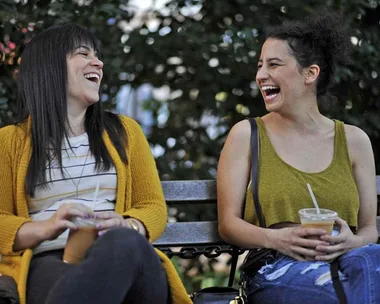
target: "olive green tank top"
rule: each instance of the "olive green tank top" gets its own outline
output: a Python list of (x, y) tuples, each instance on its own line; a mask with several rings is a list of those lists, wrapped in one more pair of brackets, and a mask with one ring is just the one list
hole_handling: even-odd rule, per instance
[[(263, 122), (260, 118), (256, 118), (258, 129), (260, 147), (259, 158), (259, 180), (258, 193), (267, 228), (276, 223), (287, 222), (299, 223), (298, 210), (304, 208), (313, 208), (313, 203), (308, 192), (306, 184), (310, 184), (320, 207), (337, 211), (338, 216), (346, 220), (349, 226), (357, 229), (357, 219), (359, 208), (359, 195), (353, 175), (351, 163), (348, 152), (343, 122), (335, 120), (334, 154), (331, 164), (324, 170), (317, 173), (307, 173), (299, 170), (286, 163), (279, 157), (271, 143)], [(259, 226), (254, 206), (250, 182), (247, 190), (244, 220)]]

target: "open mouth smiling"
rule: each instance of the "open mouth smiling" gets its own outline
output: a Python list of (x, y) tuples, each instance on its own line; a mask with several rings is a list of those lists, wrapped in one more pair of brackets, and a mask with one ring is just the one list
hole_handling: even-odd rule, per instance
[(94, 83), (98, 84), (100, 80), (100, 76), (98, 74), (94, 73), (87, 73), (89, 74), (85, 74), (84, 77), (90, 81), (94, 82)]
[(275, 95), (276, 95), (280, 92), (280, 88), (276, 86), (262, 86), (261, 88), (265, 95), (265, 97), (275, 97)]

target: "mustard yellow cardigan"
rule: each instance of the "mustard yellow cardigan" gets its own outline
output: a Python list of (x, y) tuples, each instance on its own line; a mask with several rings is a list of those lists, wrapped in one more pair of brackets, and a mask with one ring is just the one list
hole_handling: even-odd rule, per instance
[[(0, 128), (0, 273), (12, 276), (17, 282), (21, 304), (26, 304), (26, 286), (28, 271), (32, 255), (32, 249), (16, 252), (12, 249), (17, 232), (21, 225), (30, 221), (27, 204), (27, 199), (24, 186), (31, 152), (31, 139), (28, 133), (31, 124), (27, 122), (18, 126), (12, 125)], [(111, 156), (117, 173), (117, 189), (116, 212), (138, 219), (145, 225), (151, 242), (158, 238), (165, 228), (167, 217), (166, 205), (156, 167), (147, 141), (139, 125), (132, 119), (125, 117), (121, 117), (127, 133), (128, 141), (127, 155), (128, 163), (123, 163), (105, 131), (103, 135), (104, 141)], [(184, 287), (174, 267), (165, 254), (156, 250), (165, 268), (170, 287), (173, 304), (191, 303)]]

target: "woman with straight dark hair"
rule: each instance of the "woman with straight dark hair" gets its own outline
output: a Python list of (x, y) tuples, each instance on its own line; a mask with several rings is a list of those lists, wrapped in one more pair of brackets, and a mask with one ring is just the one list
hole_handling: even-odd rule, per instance
[[(190, 303), (189, 298), (170, 260), (150, 245), (164, 231), (166, 223), (166, 207), (155, 163), (144, 135), (135, 120), (103, 111), (99, 96), (103, 70), (98, 40), (86, 29), (77, 25), (65, 24), (51, 27), (39, 34), (24, 48), (18, 77), (19, 87), (20, 118), (16, 123), (0, 129), (0, 185), (0, 273), (13, 277), (17, 282), (21, 303), (35, 304), (48, 303)], [(97, 238), (88, 251), (83, 261), (78, 264), (66, 263), (62, 259), (70, 230), (79, 231), (78, 222), (72, 219), (96, 220)]]
[[(257, 272), (247, 267), (242, 276), (247, 282), (248, 303), (278, 303), (336, 304), (346, 295), (349, 303), (380, 303), (380, 245), (376, 244), (378, 237), (376, 226), (376, 184), (374, 158), (369, 138), (361, 129), (327, 117), (320, 113), (317, 103), (324, 101), (328, 95), (336, 67), (346, 59), (349, 40), (337, 14), (317, 14), (300, 21), (285, 22), (269, 31), (258, 58), (256, 82), (263, 97), (268, 114), (255, 118), (259, 138), (258, 163), (258, 186), (254, 190), (259, 199), (266, 227), (260, 227), (252, 193), (250, 149), (251, 126), (248, 120), (237, 123), (228, 136), (219, 160), (217, 180), (219, 232), (226, 241), (244, 248), (265, 248), (272, 249)], [(306, 184), (310, 184), (320, 208), (335, 210), (339, 216), (335, 221), (335, 233), (331, 233), (334, 220), (330, 222), (330, 227), (323, 226), (305, 227), (300, 224), (298, 210), (314, 207)], [(332, 280), (330, 262), (339, 260), (340, 273), (335, 267), (334, 277), (340, 280)], [(246, 205), (244, 216), (240, 213), (245, 199)]]

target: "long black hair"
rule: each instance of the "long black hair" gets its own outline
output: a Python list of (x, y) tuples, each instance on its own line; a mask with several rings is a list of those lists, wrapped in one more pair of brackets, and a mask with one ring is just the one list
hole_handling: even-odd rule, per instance
[(329, 90), (333, 83), (335, 70), (338, 65), (344, 65), (348, 63), (350, 47), (348, 31), (343, 25), (341, 16), (335, 12), (329, 12), (320, 10), (302, 20), (285, 21), (282, 25), (270, 28), (267, 32), (266, 39), (273, 38), (287, 41), (292, 53), (300, 67), (304, 68), (316, 63), (320, 68), (320, 72), (317, 82), (317, 95), (318, 99), (326, 99), (330, 94)]
[[(68, 133), (66, 129), (68, 125), (67, 102), (67, 86), (68, 82), (67, 63), (67, 56), (80, 46), (85, 45), (91, 48), (100, 56), (100, 46), (96, 37), (88, 30), (76, 24), (62, 24), (50, 27), (40, 33), (27, 44), (22, 55), (18, 78), (18, 101), (20, 109), (17, 123), (25, 122), (30, 116), (31, 122), (31, 129), (32, 151), (25, 184), (26, 193), (33, 198), (36, 185), (45, 184), (47, 180), (45, 172), (47, 165), (49, 169), (53, 158), (57, 160), (62, 169), (62, 158), (61, 149), (64, 138), (68, 138)], [(117, 115), (103, 110), (101, 101), (88, 107), (85, 116), (85, 129), (88, 134), (90, 150), (94, 156), (96, 164), (95, 169), (101, 171), (108, 170), (112, 165), (112, 159), (108, 152), (102, 137), (103, 131), (107, 131), (113, 144), (122, 160), (127, 163), (127, 156), (126, 152), (127, 138), (126, 132), (120, 119)]]

